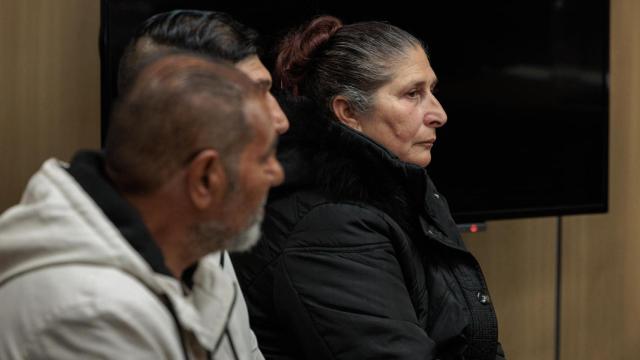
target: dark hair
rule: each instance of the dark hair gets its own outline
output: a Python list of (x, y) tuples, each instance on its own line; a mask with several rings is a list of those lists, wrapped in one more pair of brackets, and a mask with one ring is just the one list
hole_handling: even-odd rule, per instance
[(357, 112), (366, 112), (371, 106), (373, 93), (393, 77), (393, 64), (406, 55), (409, 49), (417, 47), (424, 49), (423, 44), (411, 34), (393, 25), (382, 22), (361, 22), (343, 26), (339, 19), (331, 16), (321, 16), (289, 33), (280, 44), (275, 71), (276, 81), (285, 90), (297, 95), (305, 95), (327, 110), (331, 110), (331, 102), (335, 96), (341, 95), (345, 97)]
[(107, 167), (110, 176), (120, 191), (131, 193), (144, 193), (152, 191), (161, 185), (203, 148), (213, 147), (218, 151), (225, 167), (229, 169), (246, 144), (253, 138), (253, 131), (245, 115), (246, 103), (254, 99), (261, 99), (258, 86), (233, 66), (198, 55), (181, 53), (162, 56), (143, 68), (117, 103), (112, 114), (105, 150)]
[(175, 49), (192, 51), (235, 63), (250, 56), (258, 54), (257, 42), (258, 36), (256, 31), (238, 22), (226, 13), (210, 11), (190, 10), (176, 10), (154, 15), (140, 25), (126, 49), (120, 62), (118, 77), (119, 90), (125, 88), (135, 74), (140, 57), (139, 51), (144, 51), (136, 47), (141, 39), (147, 40), (152, 47), (167, 47)]

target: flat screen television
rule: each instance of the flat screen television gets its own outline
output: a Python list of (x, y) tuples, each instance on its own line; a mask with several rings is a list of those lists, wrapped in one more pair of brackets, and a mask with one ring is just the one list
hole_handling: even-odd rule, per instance
[(365, 20), (387, 21), (412, 33), (424, 41), (427, 46), (432, 65), (439, 79), (438, 97), (450, 117), (447, 125), (438, 131), (438, 142), (433, 151), (433, 160), (428, 169), (440, 191), (447, 197), (454, 217), (460, 223), (497, 219), (606, 212), (608, 203), (608, 112), (609, 0), (499, 0), (487, 2), (468, 2), (427, 0), (419, 3), (403, 1), (379, 5), (329, 0), (304, 2), (285, 0), (274, 1), (146, 0), (103, 0), (101, 12), (102, 130), (106, 133), (109, 111), (116, 93), (116, 75), (119, 58), (135, 27), (146, 18), (156, 13), (178, 8), (189, 8), (225, 11), (262, 34), (263, 60), (268, 67), (273, 66), (273, 47), (286, 31), (319, 14), (334, 14), (347, 23)]

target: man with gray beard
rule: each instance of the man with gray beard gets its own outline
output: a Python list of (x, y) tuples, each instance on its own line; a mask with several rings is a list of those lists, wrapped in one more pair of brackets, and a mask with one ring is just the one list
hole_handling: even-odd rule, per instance
[[(229, 330), (229, 322), (238, 308), (239, 289), (233, 279), (206, 256), (212, 252), (235, 248), (246, 248), (256, 241), (265, 198), (270, 187), (282, 183), (283, 171), (275, 156), (276, 135), (264, 97), (257, 85), (235, 68), (194, 54), (171, 54), (150, 62), (135, 77), (113, 112), (104, 153), (83, 151), (76, 154), (69, 165), (52, 158), (32, 177), (20, 203), (0, 215), (0, 359), (42, 358), (53, 359), (239, 359), (255, 355), (250, 340)], [(199, 262), (188, 287), (180, 280), (187, 268)]]

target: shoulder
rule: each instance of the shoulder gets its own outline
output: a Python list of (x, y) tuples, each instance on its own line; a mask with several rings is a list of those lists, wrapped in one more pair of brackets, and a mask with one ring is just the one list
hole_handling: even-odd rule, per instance
[(307, 211), (297, 222), (291, 233), (288, 247), (306, 247), (313, 246), (336, 247), (345, 247), (376, 244), (389, 242), (389, 237), (393, 236), (394, 231), (391, 219), (383, 212), (369, 205), (355, 202), (326, 202), (317, 205)]
[(120, 349), (131, 349), (145, 346), (152, 352), (161, 349), (172, 348), (176, 338), (175, 326), (171, 315), (157, 296), (136, 279), (121, 271), (112, 268), (83, 265), (53, 267), (25, 274), (4, 285), (0, 297), (0, 304), (13, 304), (11, 312), (2, 312), (0, 325), (2, 342), (14, 344), (33, 354), (44, 354), (49, 351), (75, 358), (80, 355), (73, 353), (73, 349), (82, 349), (94, 354), (102, 354), (100, 349), (118, 354)]
[[(154, 314), (157, 318), (157, 313), (167, 313), (169, 319), (171, 318), (162, 301), (146, 286), (133, 276), (121, 270), (105, 266), (75, 264), (69, 265), (55, 266), (32, 271), (16, 278), (3, 286), (2, 296), (17, 300), (22, 299), (19, 308), (27, 308), (36, 313), (48, 313), (47, 316), (51, 317), (58, 313), (68, 317), (76, 316), (80, 318), (100, 312), (119, 311), (138, 311), (142, 314)], [(71, 310), (80, 304), (85, 304), (86, 311), (75, 312)], [(25, 292), (21, 296), (20, 291), (28, 291), (34, 296), (24, 297)]]

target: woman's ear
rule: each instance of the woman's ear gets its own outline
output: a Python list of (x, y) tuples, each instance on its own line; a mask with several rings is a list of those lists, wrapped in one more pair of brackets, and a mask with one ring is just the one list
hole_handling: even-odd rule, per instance
[(343, 96), (337, 96), (331, 101), (332, 109), (335, 115), (340, 122), (353, 129), (360, 132), (362, 131), (362, 127), (359, 120), (355, 117), (355, 112), (352, 107), (348, 100)]
[(201, 210), (207, 209), (213, 205), (218, 206), (223, 199), (227, 186), (227, 177), (219, 155), (217, 151), (213, 149), (207, 149), (200, 152), (191, 162), (188, 166), (187, 173), (187, 191), (194, 207)]

